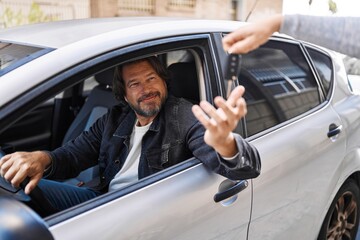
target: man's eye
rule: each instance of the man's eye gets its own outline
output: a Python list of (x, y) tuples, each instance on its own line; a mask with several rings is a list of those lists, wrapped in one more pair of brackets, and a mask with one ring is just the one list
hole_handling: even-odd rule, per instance
[(134, 88), (138, 86), (138, 83), (131, 83), (130, 85), (129, 83), (129, 88)]

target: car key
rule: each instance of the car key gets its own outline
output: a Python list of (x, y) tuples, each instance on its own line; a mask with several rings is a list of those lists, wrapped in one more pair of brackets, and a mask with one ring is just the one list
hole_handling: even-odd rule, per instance
[(241, 64), (241, 55), (237, 54), (229, 54), (227, 58), (226, 69), (227, 67), (225, 74), (225, 78), (227, 81), (227, 98), (228, 98), (231, 92), (232, 86), (232, 84), (235, 84), (235, 80), (237, 79), (240, 72)]

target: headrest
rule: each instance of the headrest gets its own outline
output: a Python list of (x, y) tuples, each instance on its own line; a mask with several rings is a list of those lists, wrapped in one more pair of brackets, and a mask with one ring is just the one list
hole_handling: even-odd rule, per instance
[(111, 86), (113, 85), (113, 81), (115, 68), (110, 68), (105, 70), (101, 72), (100, 72), (95, 75), (95, 79), (100, 85), (104, 85)]
[(199, 102), (199, 90), (197, 73), (195, 63), (193, 62), (179, 62), (181, 63), (176, 63), (169, 65), (168, 70), (170, 74), (171, 79), (170, 83), (169, 90), (174, 96), (178, 97), (182, 97), (197, 103)]

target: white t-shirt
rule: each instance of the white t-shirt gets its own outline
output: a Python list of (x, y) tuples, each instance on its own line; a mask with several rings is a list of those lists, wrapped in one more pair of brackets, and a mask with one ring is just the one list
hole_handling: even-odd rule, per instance
[(115, 190), (125, 186), (138, 180), (138, 169), (139, 161), (141, 153), (142, 139), (146, 132), (149, 130), (151, 123), (145, 126), (137, 126), (137, 122), (136, 122), (132, 133), (130, 137), (130, 144), (129, 148), (130, 150), (128, 155), (123, 166), (119, 172), (115, 176), (110, 183), (109, 187), (109, 191)]

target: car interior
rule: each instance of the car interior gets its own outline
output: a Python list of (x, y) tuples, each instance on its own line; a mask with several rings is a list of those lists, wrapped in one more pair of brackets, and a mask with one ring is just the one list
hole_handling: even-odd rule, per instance
[[(115, 98), (112, 92), (112, 82), (115, 70), (114, 68), (109, 68), (95, 75), (94, 78), (98, 84), (89, 93), (85, 102), (71, 124), (64, 137), (62, 145), (80, 135), (82, 131), (87, 131), (95, 121), (109, 111), (111, 107), (119, 103)], [(171, 94), (175, 96), (184, 98), (195, 104), (200, 101), (199, 92), (198, 75), (195, 62), (186, 54), (190, 53), (184, 53), (187, 58), (182, 60), (181, 62), (174, 62), (167, 66), (171, 79), (170, 83), (168, 87)], [(98, 167), (96, 166), (83, 171), (80, 175), (74, 179), (68, 179), (66, 182), (74, 185), (81, 186), (85, 184), (98, 176)], [(167, 55), (163, 55), (159, 57), (166, 64)]]
[[(82, 82), (71, 87), (58, 94), (53, 98), (43, 103), (28, 113), (0, 135), (0, 142), (1, 150), (6, 153), (11, 153), (17, 151), (51, 150), (68, 142), (75, 138), (82, 132), (88, 130), (93, 123), (99, 118), (105, 114), (115, 105), (120, 102), (116, 100), (112, 90), (112, 83), (114, 75), (115, 67), (109, 67), (87, 78)], [(171, 81), (168, 87), (170, 93), (178, 97), (182, 97), (193, 103), (197, 103), (201, 100), (199, 77), (204, 76), (200, 73), (201, 61), (193, 56), (196, 54), (190, 50), (178, 50), (159, 54), (158, 57), (167, 67), (171, 77)], [(64, 180), (66, 183), (75, 185), (82, 186), (91, 181), (99, 176), (98, 165), (81, 172), (76, 178)]]
[[(115, 99), (112, 89), (112, 82), (114, 75), (114, 68), (116, 63), (93, 70), (81, 78), (81, 82), (77, 79), (78, 83), (65, 89), (54, 97), (44, 102), (16, 122), (9, 128), (1, 133), (0, 138), (1, 150), (6, 153), (11, 153), (17, 151), (52, 150), (77, 137), (82, 131), (86, 130), (100, 117), (108, 112), (110, 108), (120, 102)], [(301, 114), (318, 105), (320, 100), (316, 83), (309, 71), (307, 64), (302, 60), (298, 60), (300, 64), (292, 61), (298, 53), (292, 49), (288, 50), (266, 43), (270, 47), (265, 47), (244, 56), (238, 82), (246, 88), (245, 97), (249, 109), (245, 120), (246, 124), (247, 136), (251, 136)], [(168, 69), (171, 76), (171, 81), (168, 86), (169, 92), (177, 97), (182, 97), (195, 104), (206, 98), (205, 81), (203, 63), (198, 53), (192, 48), (156, 53), (158, 57)], [(85, 170), (76, 178), (64, 180), (70, 184), (82, 186), (97, 178), (99, 173), (97, 166)], [(238, 129), (242, 128), (239, 123)]]

